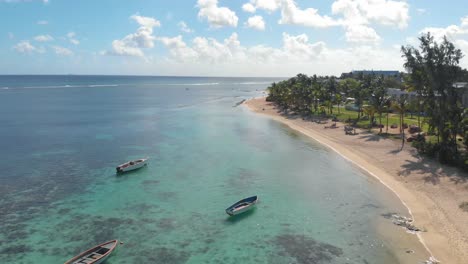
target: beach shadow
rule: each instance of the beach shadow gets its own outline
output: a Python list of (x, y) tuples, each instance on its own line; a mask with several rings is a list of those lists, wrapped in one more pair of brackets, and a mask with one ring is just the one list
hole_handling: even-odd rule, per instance
[(298, 114), (282, 114), (286, 119), (293, 120), (299, 119), (301, 116)]
[(467, 178), (463, 177), (464, 173), (457, 168), (444, 165), (440, 164), (436, 161), (426, 157), (420, 157), (416, 160), (406, 160), (405, 163), (401, 167), (401, 169), (398, 173), (399, 176), (409, 177), (412, 174), (424, 174), (423, 179), (425, 183), (430, 183), (434, 185), (439, 184), (442, 177), (447, 177), (456, 184), (463, 184), (467, 182)]
[(390, 154), (391, 154), (395, 155), (400, 153), (403, 149), (401, 148), (400, 148), (387, 152)]
[(383, 139), (381, 136), (374, 134), (366, 132), (365, 134), (358, 138), (361, 139), (366, 139), (364, 140), (368, 141), (378, 142)]
[(234, 224), (239, 222), (251, 216), (256, 213), (257, 208), (255, 207), (250, 210), (241, 214), (233, 216), (229, 216), (229, 217), (225, 219), (225, 223), (228, 224)]

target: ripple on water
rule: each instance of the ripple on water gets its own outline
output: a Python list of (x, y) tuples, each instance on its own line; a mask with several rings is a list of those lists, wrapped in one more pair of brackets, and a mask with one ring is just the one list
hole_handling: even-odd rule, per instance
[(142, 252), (138, 252), (141, 254), (136, 255), (133, 263), (169, 263), (173, 264), (186, 263), (190, 256), (189, 252), (164, 247), (157, 248), (146, 250)]

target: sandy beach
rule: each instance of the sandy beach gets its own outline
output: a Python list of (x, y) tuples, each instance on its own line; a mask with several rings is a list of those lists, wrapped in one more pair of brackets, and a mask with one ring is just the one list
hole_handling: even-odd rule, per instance
[(442, 263), (464, 264), (468, 263), (468, 213), (461, 210), (458, 206), (463, 202), (468, 201), (468, 181), (460, 176), (462, 172), (450, 167), (444, 166), (419, 156), (408, 143), (402, 150), (400, 141), (386, 139), (363, 130), (356, 129), (357, 135), (345, 135), (343, 128), (345, 124), (337, 122), (338, 129), (324, 128), (332, 123), (320, 124), (310, 121), (305, 121), (298, 115), (283, 115), (270, 103), (263, 98), (250, 99), (244, 103), (252, 111), (266, 115), (308, 136), (334, 150), (367, 173), (375, 177), (394, 192), (408, 209), (414, 220), (415, 225), (427, 231), (418, 233), (419, 238), (433, 256)]

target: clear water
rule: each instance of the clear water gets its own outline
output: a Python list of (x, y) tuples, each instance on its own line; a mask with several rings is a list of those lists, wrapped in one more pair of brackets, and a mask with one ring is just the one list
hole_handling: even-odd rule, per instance
[[(273, 79), (249, 78), (198, 78), (99, 76), (0, 76), (0, 184), (0, 263), (62, 263), (84, 249), (111, 239), (118, 239), (124, 242), (106, 263), (397, 263), (388, 242), (378, 232), (376, 222), (382, 221), (381, 213), (401, 210), (380, 197), (387, 191), (336, 154), (269, 119), (252, 113), (242, 106), (234, 107), (240, 100), (260, 95)], [(238, 200), (254, 194), (260, 196), (257, 208), (242, 215), (229, 218), (223, 210)], [(147, 156), (151, 158), (149, 166), (133, 173), (115, 176), (115, 166), (128, 160)]]

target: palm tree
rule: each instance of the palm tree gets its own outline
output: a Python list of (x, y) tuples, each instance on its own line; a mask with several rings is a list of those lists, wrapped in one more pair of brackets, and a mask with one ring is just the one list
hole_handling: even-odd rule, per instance
[(396, 112), (397, 111), (399, 113), (400, 121), (400, 131), (402, 139), (402, 148), (403, 148), (405, 140), (404, 129), (403, 124), (404, 126), (404, 117), (408, 103), (408, 97), (406, 94), (400, 95), (402, 96), (397, 97), (392, 106)]
[(363, 112), (369, 116), (370, 123), (369, 128), (370, 130), (373, 126), (375, 113), (378, 111), (377, 110), (374, 106), (370, 105), (364, 105), (363, 108)]
[(338, 92), (335, 96), (334, 101), (337, 105), (338, 107), (338, 112), (340, 115), (340, 107), (342, 100), (342, 95), (339, 93)]
[(387, 90), (384, 85), (384, 78), (385, 77), (381, 76), (372, 81), (372, 83), (371, 87), (372, 91), (370, 101), (371, 104), (375, 109), (379, 115), (379, 119), (380, 135), (382, 132), (382, 112), (383, 112), (388, 99), (387, 94)]

